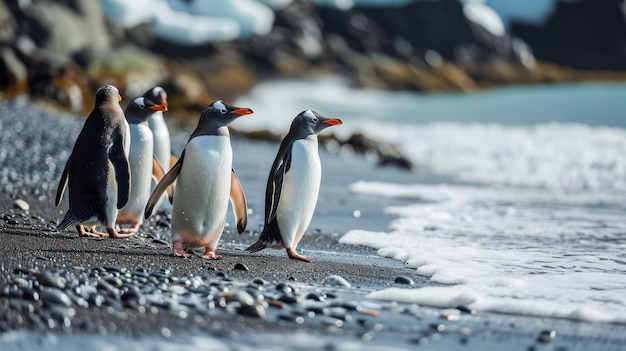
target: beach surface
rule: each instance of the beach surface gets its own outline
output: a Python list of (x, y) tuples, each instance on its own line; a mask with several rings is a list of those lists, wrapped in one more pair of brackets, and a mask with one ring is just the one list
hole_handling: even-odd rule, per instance
[[(81, 238), (74, 230), (57, 232), (56, 225), (67, 208), (67, 197), (56, 209), (53, 198), (58, 177), (82, 123), (82, 119), (37, 110), (29, 100), (0, 104), (0, 130), (4, 131), (0, 204), (0, 342), (4, 351), (21, 349), (108, 350), (163, 350), (188, 348), (229, 350), (258, 349), (402, 350), (407, 349), (466, 350), (623, 350), (626, 343), (626, 326), (478, 312), (460, 304), (455, 308), (443, 309), (369, 299), (369, 293), (391, 287), (411, 289), (434, 285), (400, 262), (378, 256), (375, 249), (338, 243), (348, 230), (384, 231), (392, 217), (381, 210), (388, 205), (402, 205), (402, 200), (353, 194), (348, 185), (358, 181), (372, 181), (437, 183), (443, 180), (391, 168), (381, 168), (368, 158), (342, 150), (332, 153), (321, 148), (322, 186), (314, 219), (298, 250), (313, 259), (311, 263), (289, 260), (283, 250), (266, 250), (252, 255), (242, 251), (256, 240), (263, 222), (265, 184), (278, 144), (233, 137), (234, 165), (246, 193), (251, 213), (246, 231), (239, 236), (232, 230), (234, 219), (229, 211), (228, 224), (217, 251), (222, 260), (201, 260), (199, 250), (189, 260), (171, 256), (168, 216), (158, 215), (146, 222), (135, 236), (125, 240)], [(174, 151), (180, 151), (191, 131), (178, 131), (174, 136)], [(31, 155), (33, 140), (40, 140), (39, 151)], [(10, 132), (19, 115), (20, 133)], [(24, 200), (30, 207), (25, 211), (16, 200)]]

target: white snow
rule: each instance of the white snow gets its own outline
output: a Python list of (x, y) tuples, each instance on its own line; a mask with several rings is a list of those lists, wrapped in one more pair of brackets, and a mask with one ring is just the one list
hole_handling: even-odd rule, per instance
[(224, 41), (247, 37), (253, 35), (265, 35), (271, 31), (274, 19), (274, 12), (270, 7), (254, 0), (235, 0), (231, 1), (217, 0), (208, 0), (188, 2), (181, 0), (136, 0), (132, 1), (114, 0), (102, 0), (103, 11), (109, 20), (126, 28), (133, 28), (141, 24), (149, 24), (158, 38), (184, 45), (195, 45), (218, 41)]

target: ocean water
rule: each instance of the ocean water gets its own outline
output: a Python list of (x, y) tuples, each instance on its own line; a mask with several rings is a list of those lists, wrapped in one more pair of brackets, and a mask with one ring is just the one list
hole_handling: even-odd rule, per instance
[(352, 89), (340, 80), (327, 79), (318, 81), (280, 81), (263, 83), (235, 104), (254, 107), (256, 117), (233, 125), (242, 130), (265, 129), (284, 134), (295, 115), (305, 109), (313, 109), (322, 114), (343, 119), (344, 125), (332, 129), (340, 138), (359, 131), (376, 140), (396, 144), (416, 166), (416, 172), (441, 177), (441, 184), (405, 183), (354, 179), (351, 190), (356, 195), (397, 199), (400, 205), (381, 208), (381, 212), (395, 216), (385, 231), (377, 232), (362, 228), (354, 228), (343, 235), (340, 242), (377, 248), (379, 255), (401, 261), (435, 284), (419, 288), (391, 288), (371, 293), (370, 298), (443, 307), (463, 305), (483, 311), (608, 323), (626, 323), (626, 94), (626, 84), (585, 84), (517, 87), (467, 94), (417, 94)]

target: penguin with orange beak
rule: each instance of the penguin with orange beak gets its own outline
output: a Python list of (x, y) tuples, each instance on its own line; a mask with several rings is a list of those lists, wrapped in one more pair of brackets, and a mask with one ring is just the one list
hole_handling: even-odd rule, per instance
[(264, 227), (257, 242), (245, 250), (249, 252), (257, 252), (268, 247), (275, 248), (285, 248), (289, 258), (310, 262), (310, 258), (297, 253), (296, 248), (311, 221), (316, 206), (321, 180), (321, 166), (318, 150), (318, 140), (317, 135), (326, 128), (342, 124), (341, 120), (323, 116), (313, 110), (306, 110), (297, 115), (292, 122), (289, 132), (282, 141), (268, 177), (265, 199), (265, 210)]

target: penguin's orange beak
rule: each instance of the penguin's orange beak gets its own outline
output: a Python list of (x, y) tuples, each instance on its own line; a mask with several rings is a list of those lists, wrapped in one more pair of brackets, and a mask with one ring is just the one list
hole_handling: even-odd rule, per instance
[(118, 102), (121, 102), (122, 100), (122, 96), (120, 95), (118, 95)]
[(165, 106), (167, 109), (168, 105), (168, 104), (166, 100), (162, 98), (159, 98), (159, 104)]
[(149, 108), (156, 111), (167, 111), (168, 109), (167, 105), (150, 105)]
[(245, 115), (252, 114), (253, 112), (251, 109), (247, 108), (239, 108), (234, 110), (230, 112), (238, 115)]
[(339, 119), (330, 118), (330, 119), (323, 120), (322, 123), (324, 123), (333, 126), (337, 125), (341, 125), (342, 123), (343, 122)]

